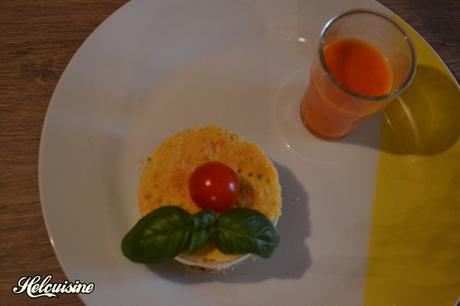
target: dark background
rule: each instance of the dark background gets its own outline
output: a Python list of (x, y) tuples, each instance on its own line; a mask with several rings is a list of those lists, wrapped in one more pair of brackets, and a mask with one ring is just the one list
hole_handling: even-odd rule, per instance
[[(2, 305), (83, 305), (78, 297), (73, 295), (62, 295), (57, 299), (45, 299), (33, 300), (24, 295), (13, 296), (11, 289), (22, 275), (53, 275), (53, 281), (60, 281), (66, 278), (53, 252), (44, 224), (40, 207), (38, 185), (38, 152), (42, 125), (50, 98), (62, 72), (75, 52), (92, 31), (106, 18), (127, 1), (121, 0), (48, 0), (44, 1), (22, 0), (0, 0), (0, 300)], [(458, 79), (460, 72), (460, 0), (379, 0), (415, 28), (431, 45), (440, 55)]]

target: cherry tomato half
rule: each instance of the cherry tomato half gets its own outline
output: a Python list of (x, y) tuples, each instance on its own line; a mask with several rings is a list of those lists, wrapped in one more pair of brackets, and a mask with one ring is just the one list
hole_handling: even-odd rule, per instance
[(239, 183), (237, 174), (228, 166), (219, 162), (208, 162), (196, 168), (190, 177), (189, 182), (189, 191), (193, 201), (200, 207), (204, 209), (208, 208), (213, 209), (217, 212), (220, 212), (230, 208), (234, 204), (237, 199), (239, 190)]

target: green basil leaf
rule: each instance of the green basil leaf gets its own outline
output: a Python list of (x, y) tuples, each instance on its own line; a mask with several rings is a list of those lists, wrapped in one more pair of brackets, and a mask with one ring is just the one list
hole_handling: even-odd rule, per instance
[(271, 221), (263, 214), (255, 210), (247, 208), (237, 208), (227, 211), (221, 214), (217, 221), (215, 230), (213, 234), (213, 238), (217, 248), (222, 252), (226, 254), (242, 254), (251, 253), (266, 258), (270, 257), (278, 245), (280, 240), (278, 232)]
[(189, 249), (188, 254), (191, 255), (195, 253), (200, 249), (205, 246), (209, 238), (209, 232), (206, 230), (194, 230), (192, 233)]
[(193, 217), (193, 229), (188, 254), (190, 255), (196, 253), (200, 249), (205, 246), (208, 241), (209, 237), (209, 233), (210, 227), (214, 225), (216, 221), (217, 217), (216, 213), (211, 209), (207, 209), (197, 213)]
[(207, 229), (216, 223), (217, 216), (214, 210), (210, 209), (206, 209), (196, 213), (193, 217), (193, 221), (194, 229)]
[(125, 256), (134, 262), (143, 263), (157, 263), (172, 259), (178, 255), (188, 244), (190, 240), (192, 225), (192, 218), (188, 212), (181, 208), (176, 206), (164, 206), (153, 211), (142, 218), (136, 224), (125, 236), (122, 241), (122, 251)]

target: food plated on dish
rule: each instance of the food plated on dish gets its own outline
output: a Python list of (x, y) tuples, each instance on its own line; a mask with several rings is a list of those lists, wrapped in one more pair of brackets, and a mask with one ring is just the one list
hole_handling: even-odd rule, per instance
[(139, 190), (139, 207), (142, 217), (123, 239), (122, 252), (132, 261), (144, 263), (158, 263), (173, 259), (189, 267), (213, 270), (224, 270), (247, 258), (252, 254), (267, 258), (271, 256), (279, 243), (279, 236), (275, 228), (276, 223), (281, 213), (281, 189), (276, 168), (258, 145), (244, 140), (240, 137), (217, 126), (207, 126), (200, 128), (192, 128), (181, 132), (164, 141), (148, 159), (140, 179)]

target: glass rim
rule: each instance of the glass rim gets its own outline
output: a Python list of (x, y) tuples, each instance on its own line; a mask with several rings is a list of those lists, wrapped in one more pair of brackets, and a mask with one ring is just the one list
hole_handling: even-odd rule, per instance
[[(407, 88), (413, 79), (415, 74), (416, 64), (416, 54), (414, 46), (410, 38), (400, 25), (395, 22), (391, 17), (382, 13), (376, 11), (364, 9), (358, 9), (352, 10), (340, 14), (333, 17), (327, 21), (320, 34), (320, 42), (318, 50), (321, 66), (325, 70), (328, 77), (336, 86), (347, 94), (351, 95), (351, 96), (365, 100), (378, 101), (385, 101), (395, 97)], [(325, 36), (332, 26), (339, 20), (345, 17), (354, 14), (370, 14), (384, 19), (394, 25), (399, 31), (401, 33), (409, 48), (412, 61), (408, 75), (402, 84), (385, 95), (373, 96), (362, 95), (349, 89), (339, 82), (332, 74), (325, 62), (324, 56)]]

